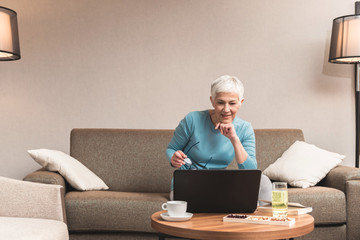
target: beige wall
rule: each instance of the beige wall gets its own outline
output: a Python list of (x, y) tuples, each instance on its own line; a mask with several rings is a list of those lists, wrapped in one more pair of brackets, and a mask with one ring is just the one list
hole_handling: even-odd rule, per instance
[(253, 123), (254, 128), (302, 128), (307, 141), (325, 149), (347, 155), (344, 165), (353, 165), (355, 139), (353, 66), (328, 64), (327, 59), (332, 20), (336, 17), (354, 13), (354, 0), (304, 0), (300, 1), (280, 0), (67, 0), (60, 1), (44, 0), (3, 0), (0, 5), (16, 10), (18, 14), (22, 60), (13, 62), (0, 62), (0, 162), (0, 175), (19, 178), (39, 167), (26, 153), (26, 149), (47, 148), (69, 152), (69, 133), (72, 128), (81, 127), (174, 129), (182, 117), (190, 111), (210, 108), (209, 95), (209, 83), (221, 74), (237, 75), (245, 84), (245, 101), (239, 116)]

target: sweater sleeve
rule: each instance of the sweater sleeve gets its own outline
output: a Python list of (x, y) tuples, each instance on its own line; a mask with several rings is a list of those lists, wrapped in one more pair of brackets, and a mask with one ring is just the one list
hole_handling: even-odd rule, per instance
[(171, 158), (176, 151), (181, 150), (183, 151), (186, 146), (187, 145), (192, 134), (192, 127), (193, 120), (190, 114), (188, 114), (185, 118), (181, 120), (179, 124), (176, 128), (174, 132), (174, 134), (166, 150), (166, 155), (168, 159), (169, 163), (171, 159)]
[(242, 164), (238, 164), (239, 169), (257, 169), (256, 153), (255, 148), (255, 136), (254, 131), (250, 123), (249, 123), (244, 130), (245, 131), (243, 135), (244, 136), (241, 140), (241, 142), (248, 155), (247, 159)]

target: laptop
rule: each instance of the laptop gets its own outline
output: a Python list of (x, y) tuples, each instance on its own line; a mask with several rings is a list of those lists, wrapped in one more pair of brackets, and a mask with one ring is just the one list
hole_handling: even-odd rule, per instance
[(180, 200), (187, 201), (187, 211), (193, 213), (253, 213), (257, 207), (258, 196), (260, 184), (261, 174), (261, 170), (176, 170), (174, 173), (174, 200)]

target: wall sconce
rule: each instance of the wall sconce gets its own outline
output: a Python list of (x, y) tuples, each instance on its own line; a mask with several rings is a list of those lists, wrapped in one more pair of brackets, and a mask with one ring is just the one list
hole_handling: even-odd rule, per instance
[(360, 8), (360, 2), (355, 2), (355, 15), (350, 15), (338, 17), (333, 20), (332, 32), (330, 48), (329, 59), (329, 63), (351, 64), (355, 64), (355, 102), (356, 120), (355, 118), (356, 126), (355, 167), (358, 168), (359, 166), (359, 148), (360, 126), (359, 119), (360, 121), (360, 84), (359, 80), (360, 70)]
[(20, 54), (19, 39), (18, 33), (17, 14), (16, 12), (10, 9), (0, 6), (0, 61), (6, 61), (17, 60), (21, 58)]

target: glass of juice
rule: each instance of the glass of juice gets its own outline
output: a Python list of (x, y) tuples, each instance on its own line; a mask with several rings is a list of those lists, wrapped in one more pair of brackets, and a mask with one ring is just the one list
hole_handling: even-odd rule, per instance
[(288, 203), (288, 196), (287, 183), (285, 182), (274, 182), (272, 185), (272, 207), (273, 217), (283, 218), (287, 217)]

